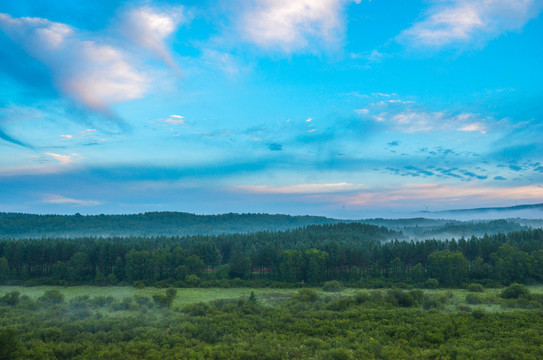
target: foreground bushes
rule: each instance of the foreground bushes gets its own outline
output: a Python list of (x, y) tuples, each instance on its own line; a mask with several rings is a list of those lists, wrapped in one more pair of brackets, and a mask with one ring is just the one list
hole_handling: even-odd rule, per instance
[[(174, 289), (159, 290), (151, 297), (137, 295), (118, 300), (107, 296), (83, 296), (59, 301), (55, 293), (50, 291), (35, 300), (11, 293), (9, 298), (18, 297), (17, 303), (0, 305), (0, 359), (252, 359), (436, 359), (445, 358), (468, 359), (543, 358), (543, 301), (532, 294), (529, 301), (540, 304), (537, 310), (509, 310), (505, 312), (492, 312), (463, 305), (451, 312), (449, 306), (459, 299), (448, 293), (417, 290), (390, 289), (359, 292), (352, 296), (343, 296), (339, 293), (319, 293), (311, 289), (301, 289), (277, 305), (267, 306), (255, 295), (233, 299), (225, 299), (179, 307), (174, 303), (164, 307), (159, 299), (177, 296)], [(527, 298), (505, 299), (487, 294), (469, 294), (501, 301), (504, 307)]]

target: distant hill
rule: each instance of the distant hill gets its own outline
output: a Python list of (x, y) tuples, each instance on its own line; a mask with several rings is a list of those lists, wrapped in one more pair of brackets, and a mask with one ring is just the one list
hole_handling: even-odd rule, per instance
[(480, 236), (485, 234), (508, 233), (512, 231), (543, 227), (543, 220), (514, 219), (463, 221), (447, 219), (414, 218), (408, 219), (388, 219), (340, 220), (326, 217), (259, 214), (240, 214), (232, 213), (216, 215), (198, 215), (180, 212), (149, 212), (140, 214), (118, 215), (43, 215), (16, 213), (0, 213), (0, 238), (45, 238), (60, 237), (64, 238), (87, 237), (167, 236), (212, 235), (255, 232), (262, 231), (285, 231), (313, 225), (318, 225), (355, 222), (379, 226), (403, 233), (402, 239), (422, 240), (431, 238), (440, 239)]
[(52, 237), (113, 236), (155, 236), (214, 235), (228, 233), (245, 233), (268, 230), (273, 231), (280, 231), (298, 228), (310, 225), (316, 225), (337, 223), (339, 220), (315, 216), (301, 216), (258, 214), (238, 214), (232, 213), (217, 215), (198, 215), (180, 212), (148, 212), (140, 214), (120, 215), (43, 215), (16, 213), (0, 213), (0, 237), (13, 237), (17, 238), (28, 237)]

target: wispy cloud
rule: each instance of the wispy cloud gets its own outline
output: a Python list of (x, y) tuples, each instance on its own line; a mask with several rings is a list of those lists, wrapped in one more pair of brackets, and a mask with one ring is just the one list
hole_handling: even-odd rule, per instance
[(74, 158), (78, 156), (78, 154), (65, 155), (47, 152), (44, 154), (47, 155), (53, 158), (59, 162), (60, 164), (65, 165), (71, 164), (74, 160)]
[(71, 198), (56, 194), (47, 194), (43, 196), (43, 197), (41, 202), (47, 204), (70, 205), (91, 206), (100, 205), (102, 202), (91, 200), (86, 200)]
[(365, 186), (347, 183), (334, 183), (330, 184), (301, 184), (281, 186), (270, 186), (266, 185), (252, 186), (238, 186), (233, 189), (238, 190), (256, 193), (281, 194), (308, 194), (331, 193), (351, 191), (363, 188)]
[[(251, 2), (246, 2), (246, 6), (239, 19), (240, 32), (247, 40), (265, 49), (278, 49), (288, 53), (307, 48), (314, 43), (326, 44), (330, 45), (341, 39), (344, 29), (343, 13), (345, 6), (354, 1), (346, 0), (259, 0)], [(360, 3), (360, 0), (354, 0), (355, 3)]]
[(493, 201), (499, 203), (505, 200), (514, 201), (534, 201), (543, 200), (543, 188), (536, 186), (526, 186), (503, 188), (504, 187), (461, 186), (434, 184), (409, 184), (389, 189), (382, 189), (369, 192), (362, 192), (357, 194), (339, 197), (338, 201), (352, 205), (365, 206), (375, 204), (382, 204), (386, 206), (392, 206), (410, 204), (414, 205), (420, 201), (424, 201), (435, 204), (456, 204), (488, 203)]
[(458, 129), (461, 131), (468, 132), (481, 132), (482, 134), (486, 134), (486, 130), (487, 128), (484, 124), (480, 123), (471, 123), (464, 125)]
[(543, 2), (538, 0), (449, 0), (447, 1), (435, 1), (420, 21), (416, 22), (412, 27), (404, 31), (399, 35), (398, 40), (411, 46), (439, 48), (456, 44), (466, 44), (483, 41), (497, 36), (505, 32), (522, 28), (529, 20), (537, 16), (542, 8)]
[(387, 94), (373, 94), (372, 97), (379, 96), (387, 99), (369, 103), (366, 107), (359, 109), (353, 109), (358, 116), (390, 125), (397, 131), (405, 133), (426, 133), (434, 131), (451, 131), (478, 132), (485, 135), (490, 127), (487, 123), (496, 123), (497, 121), (474, 112), (468, 112), (454, 113), (448, 110), (432, 111), (412, 100), (401, 99), (395, 94), (391, 95)]
[(173, 125), (177, 126), (186, 124), (186, 121), (185, 121), (183, 116), (179, 115), (170, 115), (169, 117), (156, 120), (156, 122), (161, 123), (168, 125)]
[(141, 97), (146, 90), (149, 80), (145, 74), (137, 70), (129, 55), (122, 50), (99, 40), (87, 39), (83, 33), (65, 24), (54, 22), (41, 18), (14, 18), (7, 14), (0, 14), (0, 29), (6, 33), (30, 55), (45, 64), (50, 68), (56, 85), (65, 95), (94, 110), (109, 113), (109, 106), (116, 103)]
[(175, 32), (180, 24), (186, 21), (185, 9), (181, 6), (160, 8), (155, 8), (148, 6), (138, 8), (134, 8), (127, 11), (122, 15), (119, 27), (124, 36), (136, 44), (151, 51), (163, 60), (170, 67), (177, 69), (177, 65), (172, 58), (172, 56), (165, 43), (166, 39)]
[(203, 49), (202, 54), (202, 60), (206, 63), (212, 68), (220, 69), (222, 71), (230, 75), (236, 75), (245, 70), (246, 70), (246, 66), (241, 65), (237, 59), (231, 54), (211, 49)]

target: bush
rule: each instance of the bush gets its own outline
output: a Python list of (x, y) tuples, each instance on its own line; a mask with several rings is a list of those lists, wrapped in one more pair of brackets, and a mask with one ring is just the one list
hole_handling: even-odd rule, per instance
[(425, 297), (422, 305), (424, 310), (437, 309), (441, 308), (443, 304), (441, 302), (436, 296), (432, 295)]
[(103, 307), (111, 305), (113, 303), (114, 299), (112, 296), (96, 296), (90, 300), (90, 304), (91, 304), (98, 307)]
[(48, 304), (59, 304), (63, 302), (64, 300), (64, 295), (59, 292), (61, 291), (57, 290), (47, 290), (42, 296), (38, 298), (39, 301)]
[(210, 305), (200, 302), (202, 303), (197, 303), (188, 305), (184, 307), (182, 311), (191, 315), (196, 316), (203, 316), (207, 314), (211, 309)]
[(133, 296), (136, 303), (140, 305), (142, 305), (149, 306), (151, 301), (148, 297), (141, 295), (136, 294)]
[(292, 296), (293, 299), (298, 301), (305, 302), (315, 302), (319, 298), (318, 294), (314, 291), (310, 289), (300, 289), (297, 293)]
[(357, 303), (357, 304), (361, 304), (367, 302), (371, 300), (370, 294), (369, 294), (365, 292), (357, 292), (354, 297)]
[(18, 304), (20, 299), (20, 293), (16, 291), (12, 291), (7, 293), (3, 296), (0, 299), (0, 304), (9, 305), (9, 306), (13, 306)]
[(475, 294), (468, 294), (465, 299), (466, 303), (472, 305), (482, 304), (484, 302), (482, 298), (479, 296)]
[(323, 291), (330, 292), (338, 292), (342, 290), (343, 288), (342, 284), (339, 282), (335, 280), (331, 281), (329, 281), (324, 283), (323, 287)]
[(15, 354), (18, 348), (18, 341), (16, 331), (10, 328), (0, 330), (0, 359), (15, 359)]
[(457, 305), (457, 307), (456, 307), (458, 311), (467, 312), (472, 312), (472, 308), (470, 306), (461, 304), (462, 305)]
[(475, 310), (473, 310), (472, 315), (474, 319), (481, 319), (485, 317), (485, 312), (483, 310), (477, 309)]
[(410, 293), (397, 289), (392, 289), (387, 292), (386, 300), (390, 303), (395, 306), (406, 307), (414, 307), (417, 303), (416, 301)]
[(139, 280), (138, 280), (134, 282), (133, 285), (134, 288), (141, 289), (145, 288), (145, 283), (143, 281)]
[(326, 309), (334, 311), (343, 311), (356, 304), (356, 299), (352, 297), (344, 297), (330, 301), (326, 306)]
[(200, 285), (201, 281), (201, 279), (196, 275), (192, 274), (185, 276), (185, 283), (190, 287), (196, 287)]
[(468, 285), (467, 290), (471, 292), (484, 292), (484, 287), (480, 284), (476, 283), (472, 283)]
[(439, 287), (439, 282), (438, 280), (434, 278), (429, 278), (425, 283), (425, 287), (429, 289), (435, 289)]
[(335, 348), (328, 351), (324, 354), (323, 359), (330, 360), (347, 360), (352, 359), (352, 355), (350, 351), (344, 348)]
[(523, 285), (515, 283), (514, 283), (510, 285), (510, 286), (503, 290), (500, 296), (505, 299), (517, 299), (521, 297), (529, 297), (530, 293), (529, 289), (527, 288)]
[(172, 304), (177, 292), (177, 290), (172, 288), (167, 289), (167, 290), (165, 295), (160, 294), (156, 294), (152, 296), (153, 299), (156, 305), (160, 307), (171, 307)]

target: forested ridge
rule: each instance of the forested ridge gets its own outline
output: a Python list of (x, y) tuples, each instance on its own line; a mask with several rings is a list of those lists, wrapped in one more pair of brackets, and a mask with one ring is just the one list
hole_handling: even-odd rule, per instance
[(137, 237), (115, 238), (91, 237), (71, 239), (0, 239), (0, 281), (5, 284), (126, 284), (192, 286), (231, 286), (243, 282), (255, 286), (297, 286), (303, 284), (320, 284), (325, 281), (338, 280), (352, 286), (385, 286), (389, 284), (408, 284), (433, 287), (437, 286), (456, 287), (475, 281), (486, 285), (539, 282), (543, 280), (543, 231), (539, 229), (476, 237), (447, 240), (403, 241), (404, 234), (382, 227), (357, 223), (326, 225), (314, 225), (289, 231), (176, 237)]
[(315, 216), (300, 216), (261, 214), (240, 214), (232, 213), (216, 215), (199, 215), (181, 212), (147, 212), (138, 214), (114, 215), (82, 215), (78, 213), (74, 215), (44, 215), (17, 213), (0, 213), (0, 237), (32, 237), (36, 238), (49, 237), (106, 236), (142, 236), (187, 235), (234, 233), (243, 233), (267, 230), (284, 230), (302, 227), (308, 225), (334, 223), (339, 220)]
[(430, 238), (440, 239), (479, 236), (486, 234), (508, 233), (514, 231), (543, 227), (543, 220), (514, 219), (461, 221), (446, 219), (413, 218), (409, 219), (385, 219), (381, 218), (354, 220), (337, 219), (315, 216), (300, 216), (261, 214), (240, 214), (232, 213), (216, 215), (199, 215), (188, 213), (167, 211), (120, 215), (42, 215), (18, 213), (0, 213), (0, 238), (71, 238), (87, 236), (103, 237), (210, 235), (257, 232), (262, 231), (283, 231), (313, 225), (356, 222), (387, 227), (392, 230), (400, 231), (411, 238), (419, 240)]

